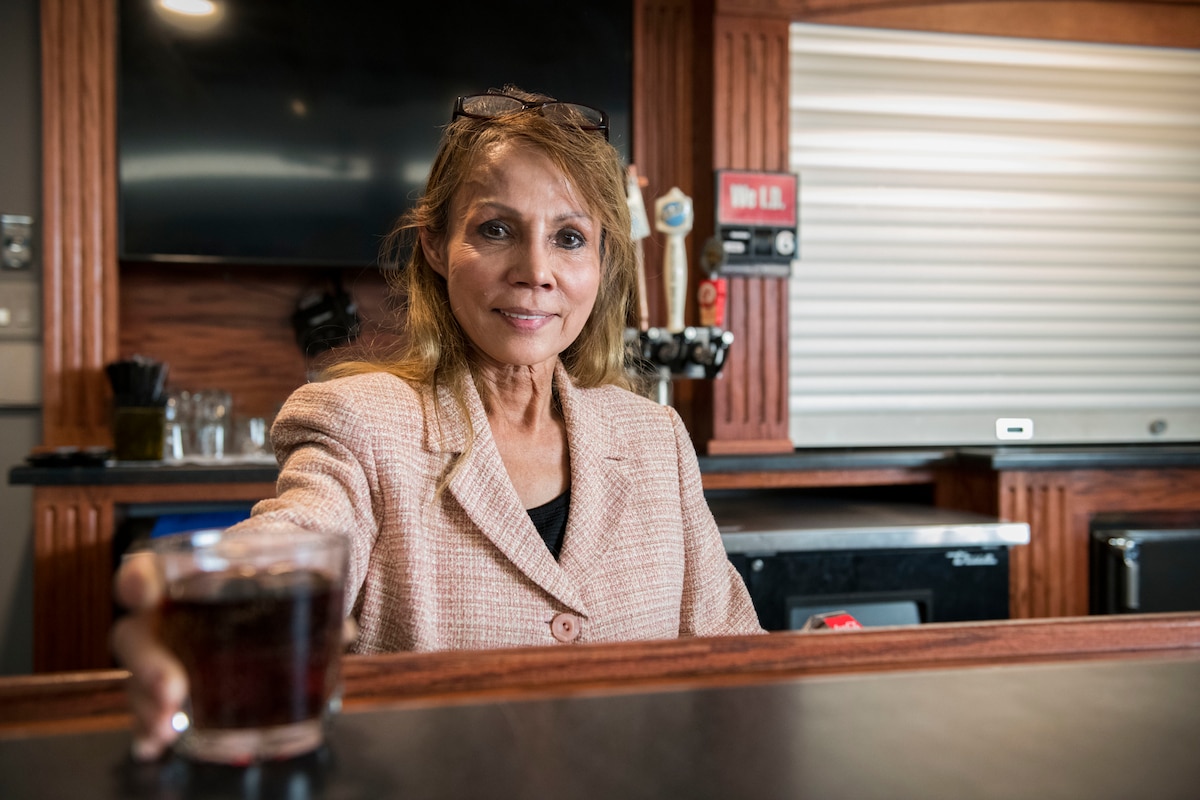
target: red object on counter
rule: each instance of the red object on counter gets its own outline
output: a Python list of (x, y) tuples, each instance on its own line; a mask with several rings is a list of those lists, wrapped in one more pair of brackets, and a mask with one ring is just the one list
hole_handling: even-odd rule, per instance
[(828, 629), (843, 630), (855, 630), (863, 628), (862, 624), (851, 614), (843, 610), (811, 615), (807, 620), (801, 630), (807, 631)]
[(714, 327), (724, 327), (727, 290), (727, 280), (723, 278), (705, 278), (698, 283), (697, 296), (700, 325)]

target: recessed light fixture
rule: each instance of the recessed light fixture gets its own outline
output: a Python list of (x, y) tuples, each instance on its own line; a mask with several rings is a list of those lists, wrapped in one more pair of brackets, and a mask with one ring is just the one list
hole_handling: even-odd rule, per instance
[(217, 4), (211, 0), (159, 0), (160, 7), (168, 11), (188, 16), (197, 17), (210, 16), (216, 14), (218, 9)]
[(225, 4), (216, 0), (157, 0), (156, 9), (163, 21), (178, 31), (193, 34), (206, 34), (218, 27), (225, 15)]

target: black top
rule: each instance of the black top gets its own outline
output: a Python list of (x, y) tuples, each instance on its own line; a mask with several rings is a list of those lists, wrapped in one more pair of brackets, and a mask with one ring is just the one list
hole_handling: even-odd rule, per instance
[(545, 504), (528, 510), (529, 516), (555, 559), (558, 559), (564, 539), (570, 501), (570, 489)]

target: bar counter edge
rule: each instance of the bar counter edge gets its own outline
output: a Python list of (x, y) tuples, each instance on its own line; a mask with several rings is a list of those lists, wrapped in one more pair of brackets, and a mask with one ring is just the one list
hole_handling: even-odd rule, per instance
[[(710, 475), (751, 472), (783, 472), (831, 470), (970, 468), (1001, 470), (1037, 470), (1200, 467), (1200, 443), (1169, 444), (1061, 445), (937, 448), (865, 448), (805, 449), (783, 454), (698, 456), (701, 474)], [(10, 467), (9, 484), (41, 486), (163, 484), (246, 482), (274, 482), (278, 472), (274, 464), (184, 464), (113, 462), (103, 466), (42, 467), (25, 464)]]
[[(952, 669), (1085, 660), (1200, 658), (1200, 612), (931, 624), (861, 629), (856, 631), (778, 632), (755, 636), (717, 637), (477, 651), (348, 655), (344, 660), (345, 710), (349, 713), (407, 703), (439, 704), (611, 692), (727, 685), (802, 679), (824, 675), (905, 670)], [(0, 738), (128, 727), (123, 669), (108, 669), (0, 677)]]

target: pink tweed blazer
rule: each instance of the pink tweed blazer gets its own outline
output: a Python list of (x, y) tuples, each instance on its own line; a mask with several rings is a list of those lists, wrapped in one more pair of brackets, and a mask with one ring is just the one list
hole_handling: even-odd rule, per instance
[(354, 649), (363, 653), (558, 644), (551, 622), (568, 613), (576, 643), (761, 632), (743, 581), (730, 564), (702, 492), (699, 469), (690, 439), (676, 411), (615, 387), (575, 388), (560, 365), (556, 373), (569, 442), (572, 499), (560, 561), (553, 559), (510, 483), (489, 428), (481, 401), (473, 389), (468, 402), (475, 433), (474, 449), (439, 498), (434, 488), (467, 442), (467, 427), (447, 394), (416, 387), (388, 374), (376, 373), (305, 385), (288, 398), (271, 431), (281, 469), (275, 498), (258, 502), (253, 514), (286, 519), (308, 527), (343, 531), (352, 541), (348, 598), (361, 632)]

